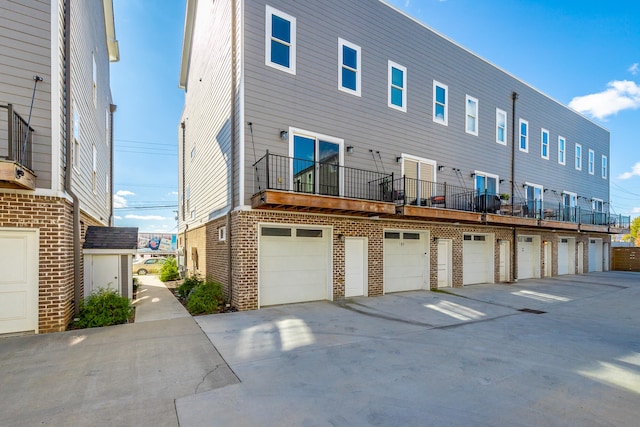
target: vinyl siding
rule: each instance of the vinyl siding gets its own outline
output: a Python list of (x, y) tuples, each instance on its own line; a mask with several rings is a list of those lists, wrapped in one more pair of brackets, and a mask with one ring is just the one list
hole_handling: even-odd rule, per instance
[[(32, 166), (37, 176), (36, 188), (51, 189), (51, 63), (50, 40), (51, 10), (50, 1), (26, 0), (0, 1), (0, 104), (13, 104), (15, 110), (24, 120), (28, 120), (34, 84), (33, 76), (37, 74), (44, 79), (38, 83), (31, 119), (33, 149)], [(2, 128), (0, 139), (6, 145), (6, 129)], [(1, 114), (6, 114), (6, 110), (0, 110)], [(7, 122), (4, 116), (1, 123)]]
[[(249, 202), (254, 190), (254, 178), (251, 165), (268, 151), (288, 156), (288, 143), (279, 140), (279, 130), (295, 127), (344, 139), (344, 145), (354, 145), (354, 154), (345, 155), (345, 165), (371, 170), (381, 169), (399, 176), (401, 171), (396, 159), (402, 153), (433, 160), (446, 167), (437, 176), (437, 181), (473, 188), (472, 171), (479, 170), (505, 178), (500, 192), (510, 192), (512, 109), (511, 95), (514, 90), (520, 95), (516, 105), (516, 127), (519, 117), (529, 121), (529, 154), (516, 150), (516, 195), (523, 196), (522, 184), (527, 181), (558, 191), (574, 191), (581, 195), (609, 200), (608, 181), (573, 168), (573, 150), (575, 143), (581, 143), (584, 153), (593, 148), (597, 159), (602, 155), (609, 156), (609, 132), (508, 74), (379, 1), (343, 2), (339, 1), (301, 2), (246, 0), (244, 10), (245, 122), (253, 122), (254, 142), (247, 130), (245, 138), (245, 204)], [(296, 76), (265, 66), (265, 3), (297, 19), (297, 53)], [(356, 97), (337, 90), (337, 41), (339, 37), (362, 47), (362, 97)], [(388, 86), (387, 65), (389, 60), (407, 67), (407, 113), (387, 107)], [(433, 79), (448, 86), (449, 126), (433, 122)], [(479, 99), (478, 136), (465, 133), (465, 95)], [(495, 143), (495, 108), (507, 111), (507, 146)], [(540, 157), (540, 128), (550, 131), (549, 161)], [(557, 162), (557, 135), (567, 138), (567, 163), (564, 167)], [(379, 151), (383, 162), (376, 165), (369, 150)], [(460, 169), (462, 178), (455, 174), (454, 169)]]
[[(181, 214), (179, 224), (181, 230), (187, 224), (192, 228), (209, 220), (211, 216), (224, 211), (230, 205), (231, 189), (230, 173), (231, 149), (231, 40), (229, 36), (231, 32), (231, 2), (198, 2), (194, 25), (192, 48), (187, 77), (184, 109), (181, 120), (185, 125), (185, 141), (182, 141), (182, 129), (178, 126), (180, 147), (179, 152), (181, 157), (184, 150), (184, 166), (181, 158), (179, 166), (180, 181), (184, 175), (184, 186), (189, 187), (190, 193), (188, 204), (184, 209), (184, 218)], [(196, 218), (191, 220), (190, 211), (195, 209)], [(181, 180), (179, 187), (182, 194), (183, 184)], [(183, 200), (183, 193), (179, 200)]]

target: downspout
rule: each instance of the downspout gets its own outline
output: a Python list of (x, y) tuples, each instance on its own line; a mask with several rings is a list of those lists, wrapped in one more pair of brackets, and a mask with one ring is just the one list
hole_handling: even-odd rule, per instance
[(64, 4), (64, 18), (65, 22), (64, 39), (64, 53), (65, 57), (64, 66), (64, 98), (66, 102), (65, 115), (65, 130), (66, 160), (64, 170), (64, 188), (66, 193), (72, 198), (73, 210), (73, 257), (74, 267), (73, 271), (74, 289), (74, 313), (77, 317), (79, 313), (79, 303), (82, 299), (81, 286), (80, 288), (81, 277), (80, 264), (81, 260), (80, 239), (80, 212), (79, 199), (72, 189), (72, 176), (71, 165), (73, 164), (72, 155), (72, 149), (73, 143), (72, 138), (71, 95), (71, 9), (70, 0), (67, 0)]
[(182, 207), (181, 211), (182, 217), (182, 221), (186, 224), (183, 233), (184, 241), (183, 245), (184, 269), (185, 276), (188, 272), (187, 243), (187, 235), (188, 225), (185, 219), (185, 200), (186, 202), (185, 193), (185, 180), (186, 176), (185, 167), (186, 163), (185, 159), (186, 147), (186, 123), (184, 120), (180, 123), (182, 130), (182, 193), (181, 191), (182, 199)]
[(114, 122), (113, 117), (113, 113), (117, 110), (117, 106), (113, 104), (110, 104), (109, 111), (109, 131), (110, 155), (110, 163), (109, 196), (111, 201), (109, 205), (109, 209), (110, 209), (108, 226), (113, 226), (113, 217), (114, 213), (113, 208), (113, 200), (112, 202), (114, 183), (113, 185), (114, 168), (114, 164), (113, 160), (114, 154), (114, 141), (113, 137), (114, 135), (113, 126)]
[[(512, 94), (512, 131), (511, 140), (512, 144), (511, 167), (511, 199), (512, 207), (515, 202), (514, 196), (515, 194), (515, 156), (516, 152), (515, 145), (515, 124), (516, 102), (518, 98), (518, 94), (514, 91)], [(517, 282), (518, 273), (517, 268), (517, 231), (516, 227), (513, 227), (513, 240), (512, 263), (512, 268), (513, 282)]]
[(236, 56), (237, 52), (236, 31), (236, 0), (230, 0), (231, 10), (231, 83), (230, 98), (231, 109), (230, 113), (231, 135), (230, 175), (230, 208), (227, 214), (227, 267), (228, 265), (227, 289), (229, 302), (232, 303), (233, 299), (233, 267), (232, 244), (233, 235), (232, 230), (232, 214), (235, 207), (235, 182), (234, 169), (236, 157), (236, 125), (235, 121), (236, 117), (235, 111), (236, 107)]

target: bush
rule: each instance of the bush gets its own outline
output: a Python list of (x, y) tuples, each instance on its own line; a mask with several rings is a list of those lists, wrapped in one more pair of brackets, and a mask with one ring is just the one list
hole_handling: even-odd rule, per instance
[(179, 271), (177, 266), (177, 262), (175, 258), (168, 258), (164, 263), (160, 271), (160, 281), (165, 282), (179, 279), (180, 275), (179, 276)]
[(85, 300), (80, 302), (80, 308), (79, 319), (75, 324), (81, 328), (89, 328), (106, 326), (126, 323), (133, 313), (133, 308), (130, 304), (128, 298), (121, 296), (114, 289), (100, 289), (95, 291)]
[(198, 275), (193, 275), (184, 279), (183, 283), (178, 287), (176, 292), (180, 300), (187, 300), (187, 299), (194, 288), (202, 284), (203, 282)]
[(221, 284), (211, 281), (206, 281), (192, 289), (187, 301), (187, 308), (191, 314), (210, 314), (218, 311), (219, 306), (224, 303), (224, 299)]

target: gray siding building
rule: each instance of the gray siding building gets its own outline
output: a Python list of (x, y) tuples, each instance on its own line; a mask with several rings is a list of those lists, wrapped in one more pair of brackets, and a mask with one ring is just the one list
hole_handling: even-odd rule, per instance
[(609, 131), (382, 1), (347, 2), (329, 1), (310, 2), (239, 0), (221, 3), (188, 1), (180, 84), (187, 94), (179, 131), (180, 177), (179, 245), (187, 271), (209, 275), (226, 285), (227, 297), (241, 310), (265, 305), (491, 282), (607, 270), (610, 235), (628, 226), (628, 219), (609, 214)]

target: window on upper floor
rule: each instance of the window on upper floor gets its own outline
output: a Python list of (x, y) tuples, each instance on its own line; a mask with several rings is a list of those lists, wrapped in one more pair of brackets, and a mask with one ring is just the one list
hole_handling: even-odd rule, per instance
[(500, 109), (496, 109), (496, 142), (503, 145), (506, 145), (507, 127), (507, 116), (506, 112)]
[(109, 109), (108, 107), (105, 111), (105, 139), (107, 146), (109, 145), (110, 141), (110, 114)]
[(578, 170), (582, 170), (582, 147), (581, 145), (576, 143), (575, 146), (575, 169)]
[(465, 103), (466, 107), (466, 132), (473, 135), (478, 136), (478, 100), (466, 94), (466, 99)]
[(73, 143), (73, 150), (72, 157), (73, 155), (72, 163), (75, 170), (79, 172), (80, 142), (80, 115), (75, 101), (72, 101), (72, 111), (73, 121), (72, 125)]
[(565, 165), (566, 161), (566, 140), (564, 137), (560, 136), (558, 138), (558, 163), (562, 165)]
[(95, 144), (93, 144), (92, 147), (92, 190), (94, 194), (97, 194), (97, 152)]
[(595, 154), (594, 150), (590, 149), (588, 151), (588, 173), (592, 175), (596, 174), (595, 173)]
[(273, 8), (267, 5), (266, 8), (265, 60), (266, 65), (270, 66), (285, 72), (292, 74), (296, 74), (296, 19), (289, 15)]
[(97, 108), (97, 68), (95, 58), (95, 53), (92, 53), (92, 73), (93, 87), (92, 85), (93, 100), (94, 108)]
[(105, 208), (109, 208), (110, 206), (110, 196), (111, 198), (110, 189), (110, 178), (109, 174), (106, 174), (105, 177)]
[(541, 212), (543, 200), (543, 186), (527, 182), (524, 184), (526, 202), (528, 209), (530, 215)]
[(433, 83), (433, 121), (444, 125), (448, 125), (448, 86), (440, 83), (434, 80)]
[(604, 204), (603, 200), (595, 198), (593, 198), (592, 201), (592, 210), (594, 210), (596, 212), (604, 212)]
[(527, 120), (519, 119), (519, 150), (524, 152), (528, 152), (528, 138), (529, 134), (528, 129), (528, 124)]
[(548, 160), (549, 158), (549, 131), (545, 129), (541, 129), (541, 157)]
[(338, 40), (338, 54), (339, 58), (338, 77), (338, 89), (345, 92), (360, 96), (361, 94), (361, 47), (340, 38)]
[(388, 60), (388, 82), (389, 86), (388, 97), (388, 106), (395, 109), (405, 112), (407, 111), (407, 68)]
[(475, 189), (477, 194), (485, 194), (493, 196), (498, 195), (499, 187), (499, 179), (498, 175), (491, 174), (479, 171), (474, 171), (475, 183)]
[(601, 163), (601, 176), (603, 179), (607, 179), (608, 173), (608, 167), (607, 156), (603, 155), (602, 154)]

